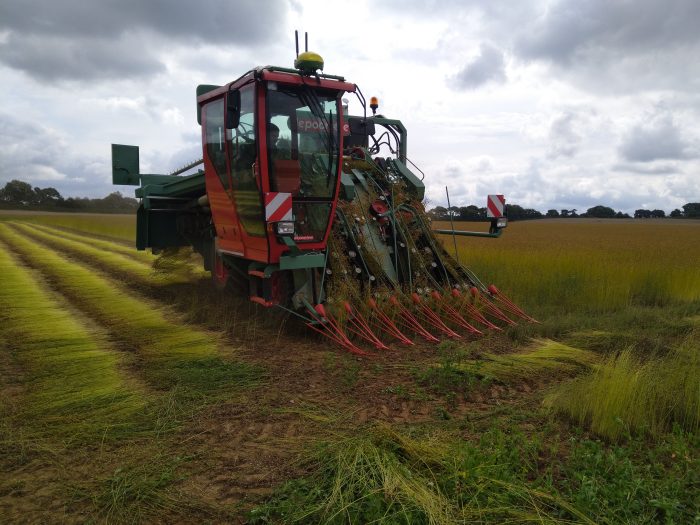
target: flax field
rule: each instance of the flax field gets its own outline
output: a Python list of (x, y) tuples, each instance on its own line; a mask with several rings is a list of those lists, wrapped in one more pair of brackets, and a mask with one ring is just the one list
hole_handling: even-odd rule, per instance
[[(468, 267), (485, 283), (493, 283), (537, 320), (437, 343), (396, 344), (367, 358), (354, 356), (322, 339), (284, 312), (261, 308), (240, 295), (215, 291), (198, 258), (186, 250), (155, 255), (134, 250), (135, 215), (2, 213), (0, 220), (0, 523), (377, 523), (392, 524), (513, 523), (699, 523), (700, 514), (700, 221), (561, 219), (511, 223), (499, 239), (439, 236), (447, 250)], [(483, 224), (454, 223), (458, 230), (483, 230)]]

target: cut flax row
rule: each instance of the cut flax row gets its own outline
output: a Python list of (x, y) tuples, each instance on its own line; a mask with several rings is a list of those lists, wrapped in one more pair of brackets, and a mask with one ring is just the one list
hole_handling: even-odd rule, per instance
[(11, 417), (20, 427), (32, 427), (31, 436), (60, 434), (70, 440), (83, 440), (97, 437), (110, 438), (134, 431), (146, 403), (141, 392), (123, 378), (120, 368), (123, 364), (121, 356), (100, 346), (85, 327), (68, 312), (15, 260), (10, 257), (4, 245), (0, 245), (0, 318), (7, 351), (11, 352), (20, 369), (20, 374), (15, 377), (21, 388), (21, 399)]
[(681, 344), (662, 357), (643, 360), (636, 356), (633, 349), (628, 349), (608, 358), (591, 374), (577, 379), (563, 386), (546, 401), (548, 405), (601, 435), (613, 440), (623, 438), (631, 432), (640, 432), (658, 436), (669, 431), (676, 425), (689, 432), (697, 433), (700, 428), (700, 331), (695, 330)]
[(218, 356), (216, 337), (212, 334), (192, 329), (170, 318), (173, 314), (132, 295), (83, 266), (69, 261), (50, 250), (35, 244), (4, 226), (0, 230), (0, 237), (28, 262), (43, 273), (57, 289), (82, 310), (108, 330), (114, 339), (126, 347), (135, 349), (143, 365), (142, 372), (147, 381), (157, 388), (168, 388), (177, 387), (178, 395), (191, 396), (210, 395), (228, 386), (249, 384), (259, 373), (247, 365), (225, 361)]

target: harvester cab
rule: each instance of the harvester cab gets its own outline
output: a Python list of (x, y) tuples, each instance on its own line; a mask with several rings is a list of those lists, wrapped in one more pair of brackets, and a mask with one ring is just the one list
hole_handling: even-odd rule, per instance
[(323, 267), (325, 260), (325, 249), (337, 203), (342, 154), (341, 124), (343, 116), (340, 100), (345, 92), (354, 90), (354, 86), (338, 78), (312, 77), (291, 71), (268, 67), (253, 70), (229, 85), (219, 87), (199, 86), (198, 109), (201, 115), (205, 188), (214, 227), (216, 244), (214, 257), (229, 256), (261, 264), (255, 271), (266, 271), (262, 266), (276, 265), (282, 270)]
[[(401, 122), (375, 114), (379, 103), (373, 96), (370, 103), (373, 115), (368, 118), (365, 100), (359, 88), (342, 77), (322, 73), (323, 59), (309, 51), (297, 55), (294, 68), (260, 67), (223, 86), (203, 85), (197, 86), (197, 117), (202, 133), (203, 158), (168, 175), (139, 174), (138, 147), (112, 144), (113, 183), (137, 185), (136, 194), (141, 200), (137, 217), (137, 248), (155, 251), (189, 245), (202, 256), (217, 288), (236, 288), (258, 304), (286, 309), (305, 319), (307, 325), (353, 353), (365, 353), (356, 344), (362, 340), (382, 349), (390, 339), (409, 344), (417, 336), (433, 342), (441, 336), (455, 337), (513, 323), (512, 316), (534, 321), (495, 288), (484, 286), (475, 275), (448, 254), (433, 232), (422, 204), (425, 191), (422, 173), (407, 158), (407, 131)], [(444, 231), (454, 235), (498, 236), (505, 225), (502, 195), (489, 233)], [(364, 109), (362, 116), (346, 115), (346, 94), (357, 96)], [(204, 169), (189, 175), (181, 175), (202, 163)], [(391, 152), (387, 158), (379, 156), (380, 151)]]

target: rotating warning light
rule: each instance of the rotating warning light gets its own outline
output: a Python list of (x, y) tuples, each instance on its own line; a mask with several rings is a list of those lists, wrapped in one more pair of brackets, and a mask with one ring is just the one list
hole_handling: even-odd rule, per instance
[(314, 74), (318, 69), (323, 70), (324, 64), (323, 58), (317, 53), (307, 51), (298, 55), (294, 62), (294, 67), (299, 70), (303, 74)]
[(372, 109), (373, 115), (376, 115), (376, 112), (378, 108), (378, 98), (374, 96), (373, 95), (370, 99), (370, 108)]

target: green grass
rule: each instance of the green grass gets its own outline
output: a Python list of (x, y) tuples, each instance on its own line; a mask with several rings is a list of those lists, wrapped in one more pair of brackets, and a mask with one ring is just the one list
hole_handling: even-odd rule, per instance
[[(633, 438), (625, 445), (611, 445), (580, 435), (558, 435), (562, 428), (545, 414), (534, 411), (517, 421), (513, 418), (484, 420), (485, 425), (464, 439), (451, 430), (437, 431), (438, 425), (431, 424), (432, 432), (416, 429), (400, 431), (382, 424), (353, 430), (352, 435), (326, 436), (306, 458), (309, 475), (286, 483), (277, 489), (271, 499), (248, 514), (250, 523), (359, 523), (398, 524), (476, 523), (483, 524), (524, 523), (589, 523), (614, 524), (693, 523), (700, 514), (700, 501), (697, 497), (700, 470), (695, 452), (700, 444), (692, 435), (675, 432), (665, 441), (654, 446), (640, 438)], [(529, 423), (537, 426), (523, 433), (520, 426)]]
[(73, 263), (11, 231), (6, 225), (0, 224), (0, 238), (4, 241), (44, 274), (57, 289), (106, 328), (116, 340), (126, 347), (134, 350), (141, 361), (142, 374), (149, 383), (158, 388), (177, 388), (180, 395), (189, 396), (210, 396), (226, 387), (241, 386), (255, 382), (261, 373), (256, 368), (242, 363), (223, 360), (218, 353), (216, 336), (178, 324), (172, 312), (166, 312), (142, 299), (131, 295), (86, 267)]
[(72, 498), (76, 501), (89, 504), (89, 517), (93, 520), (106, 523), (143, 523), (163, 520), (165, 516), (172, 520), (182, 521), (187, 514), (207, 516), (191, 502), (183, 501), (183, 495), (175, 489), (176, 482), (183, 480), (179, 470), (190, 458), (179, 456), (171, 456), (157, 451), (152, 457), (145, 457), (137, 462), (131, 462), (113, 469), (102, 478), (81, 480), (72, 488)]
[(590, 427), (594, 432), (613, 440), (625, 437), (631, 432), (647, 432), (657, 437), (670, 431), (674, 424), (691, 433), (697, 433), (700, 428), (700, 333), (692, 333), (678, 346), (663, 356), (646, 359), (639, 358), (632, 348), (610, 357), (591, 374), (563, 386), (549, 401), (554, 408), (574, 419), (578, 424)]
[(268, 523), (280, 520), (286, 523), (330, 523), (433, 524), (474, 523), (592, 523), (585, 515), (543, 482), (538, 486), (527, 481), (527, 468), (518, 465), (523, 458), (517, 455), (536, 453), (537, 444), (505, 438), (501, 433), (491, 437), (501, 442), (484, 443), (477, 446), (457, 442), (441, 434), (413, 437), (383, 425), (363, 429), (353, 436), (331, 438), (323, 442), (310, 460), (313, 471), (312, 476), (283, 485), (267, 505), (254, 510), (250, 515), (251, 523)]

